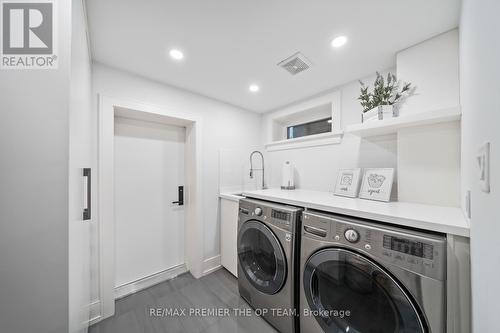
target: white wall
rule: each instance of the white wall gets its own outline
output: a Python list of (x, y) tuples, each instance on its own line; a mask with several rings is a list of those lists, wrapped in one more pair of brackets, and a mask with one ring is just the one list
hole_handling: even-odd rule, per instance
[(97, 174), (95, 155), (96, 151), (95, 138), (92, 131), (96, 116), (93, 112), (91, 94), (91, 63), (88, 45), (84, 9), (82, 0), (72, 0), (72, 29), (71, 52), (71, 74), (69, 120), (69, 233), (69, 332), (85, 332), (89, 319), (89, 304), (91, 300), (90, 271), (91, 267), (90, 242), (91, 227), (95, 226), (97, 210), (92, 210), (91, 220), (82, 221), (82, 215), (84, 200), (83, 168), (88, 167), (92, 169), (93, 208), (97, 198), (96, 194)]
[[(427, 204), (460, 207), (460, 122), (450, 123), (399, 129), (398, 134), (398, 190), (399, 200)], [(410, 83), (417, 88), (415, 95), (411, 96), (401, 108), (400, 112), (402, 117), (408, 114), (430, 112), (446, 108), (459, 108), (459, 101), (458, 30), (455, 29), (422, 42), (397, 53), (397, 78)]]
[[(500, 169), (500, 133), (498, 129), (500, 122), (500, 102), (498, 95), (500, 88), (500, 42), (499, 38), (500, 24), (498, 17), (500, 10), (500, 2), (496, 0), (463, 0), (460, 30), (460, 90), (462, 110), (462, 195), (467, 189), (472, 191), (471, 246), (473, 325), (473, 332), (498, 332), (498, 320), (500, 287), (498, 283), (500, 272), (500, 252), (495, 248), (500, 232), (500, 217), (498, 208), (500, 201), (500, 177), (496, 174)], [(479, 146), (486, 142), (491, 142), (491, 193), (485, 193), (480, 190), (478, 180), (478, 172), (475, 159)]]
[(262, 189), (262, 175), (260, 155), (256, 154), (253, 157), (254, 176), (251, 179), (249, 175), (250, 169), (250, 155), (253, 151), (257, 150), (265, 154), (265, 152), (262, 146), (257, 146), (253, 147), (245, 147), (239, 148), (221, 149), (219, 152), (219, 191), (222, 193), (232, 193), (250, 190)]
[[(364, 139), (351, 135), (344, 135), (341, 143), (332, 145), (266, 152), (266, 159), (268, 174), (268, 182), (271, 187), (280, 187), (282, 166), (285, 161), (290, 160), (295, 166), (296, 171), (295, 178), (295, 183), (298, 188), (326, 191), (333, 191), (338, 169), (343, 168), (368, 167), (389, 167), (396, 168), (397, 161), (396, 150), (396, 135), (390, 135)], [(362, 109), (357, 99), (360, 87), (359, 82), (355, 81), (335, 89), (341, 93), (341, 127), (361, 122), (361, 113)], [(263, 118), (263, 128), (269, 128), (273, 114), (286, 112), (286, 110), (299, 108), (301, 104), (310, 105), (316, 101), (322, 101), (325, 95), (332, 93), (326, 93), (308, 100), (291, 105), (283, 109), (267, 114)], [(271, 141), (271, 131), (266, 131), (263, 144)], [(373, 83), (375, 75), (363, 79), (368, 85)]]
[(203, 194), (204, 238), (204, 255), (206, 259), (219, 255), (220, 251), (219, 246), (218, 204), (219, 182), (218, 178), (219, 162), (219, 148), (234, 148), (256, 146), (260, 143), (260, 115), (192, 93), (107, 67), (101, 64), (94, 64), (93, 71), (93, 88), (95, 95), (99, 93), (112, 97), (152, 104), (183, 112), (193, 117), (201, 117), (203, 128), (203, 145), (202, 149), (203, 173), (203, 179), (202, 190)]
[(460, 207), (460, 121), (407, 128), (398, 131), (398, 196), (400, 201), (412, 202), (433, 205)]
[(58, 48), (59, 68), (54, 70), (2, 70), (0, 74), (0, 279), (0, 331), (13, 333), (36, 332), (43, 333), (68, 332), (68, 222), (69, 98), (70, 72), (71, 1), (59, 1), (55, 18), (58, 24), (59, 44)]
[(396, 58), (397, 78), (403, 81), (410, 82), (417, 88), (416, 94), (409, 99), (401, 111), (401, 114), (423, 112), (458, 106), (459, 100), (458, 29), (454, 29), (410, 47), (397, 53)]

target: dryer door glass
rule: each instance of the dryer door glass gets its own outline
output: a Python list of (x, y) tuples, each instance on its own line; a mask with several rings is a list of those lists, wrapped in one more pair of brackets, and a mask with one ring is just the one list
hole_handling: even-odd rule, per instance
[(238, 240), (238, 261), (246, 277), (253, 286), (258, 290), (267, 294), (273, 294), (279, 291), (285, 282), (286, 276), (286, 263), (284, 253), (279, 241), (269, 227), (258, 221), (252, 220), (244, 223), (239, 231)]
[(304, 267), (303, 286), (308, 304), (311, 311), (308, 315), (313, 315), (325, 332), (374, 333), (416, 333), (427, 332), (417, 309), (408, 293), (393, 279), (391, 275), (369, 258), (348, 250), (332, 248), (332, 249), (321, 250), (310, 257)]

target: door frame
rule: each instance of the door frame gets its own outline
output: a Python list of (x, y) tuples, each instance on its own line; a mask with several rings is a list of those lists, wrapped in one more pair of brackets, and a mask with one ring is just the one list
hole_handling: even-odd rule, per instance
[(100, 314), (95, 322), (114, 315), (115, 309), (115, 269), (114, 204), (114, 117), (117, 115), (129, 118), (186, 127), (185, 155), (185, 183), (184, 187), (185, 205), (185, 222), (184, 258), (186, 267), (194, 277), (198, 278), (203, 275), (203, 243), (202, 184), (202, 119), (187, 112), (180, 112), (169, 108), (135, 101), (120, 99), (98, 94), (98, 197), (99, 207), (98, 211), (99, 223), (98, 233), (99, 285)]

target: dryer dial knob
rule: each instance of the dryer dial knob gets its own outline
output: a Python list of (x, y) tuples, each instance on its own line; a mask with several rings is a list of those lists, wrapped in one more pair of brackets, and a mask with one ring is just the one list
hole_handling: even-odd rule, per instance
[(262, 215), (262, 209), (260, 207), (256, 207), (258, 208), (255, 208), (254, 213), (255, 215), (260, 216)]
[(360, 236), (358, 232), (356, 230), (352, 229), (347, 229), (344, 233), (344, 235), (347, 241), (348, 241), (351, 243), (355, 243), (359, 241)]

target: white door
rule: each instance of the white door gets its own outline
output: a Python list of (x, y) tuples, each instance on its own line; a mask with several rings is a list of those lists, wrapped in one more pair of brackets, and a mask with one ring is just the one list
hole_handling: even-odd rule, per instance
[[(68, 301), (69, 333), (82, 333), (87, 332), (90, 316), (90, 305), (92, 301), (91, 272), (97, 262), (91, 262), (91, 249), (97, 247), (92, 232), (96, 226), (96, 209), (92, 210), (96, 203), (96, 177), (97, 153), (93, 139), (95, 135), (95, 115), (91, 90), (91, 62), (87, 47), (87, 38), (83, 4), (81, 1), (72, 1), (71, 64), (70, 100), (69, 115), (69, 160), (68, 209), (69, 213), (68, 228), (68, 286), (69, 290)], [(83, 168), (91, 168), (91, 202), (87, 202), (86, 191), (88, 187), (83, 172)], [(84, 219), (83, 210), (90, 207), (90, 215)], [(33, 263), (34, 267), (42, 263)], [(50, 302), (46, 305), (50, 308)]]
[(157, 123), (115, 117), (114, 160), (115, 234), (115, 288), (119, 287), (164, 271), (184, 263), (184, 207), (171, 202), (178, 200), (178, 187), (184, 185), (185, 128)]

